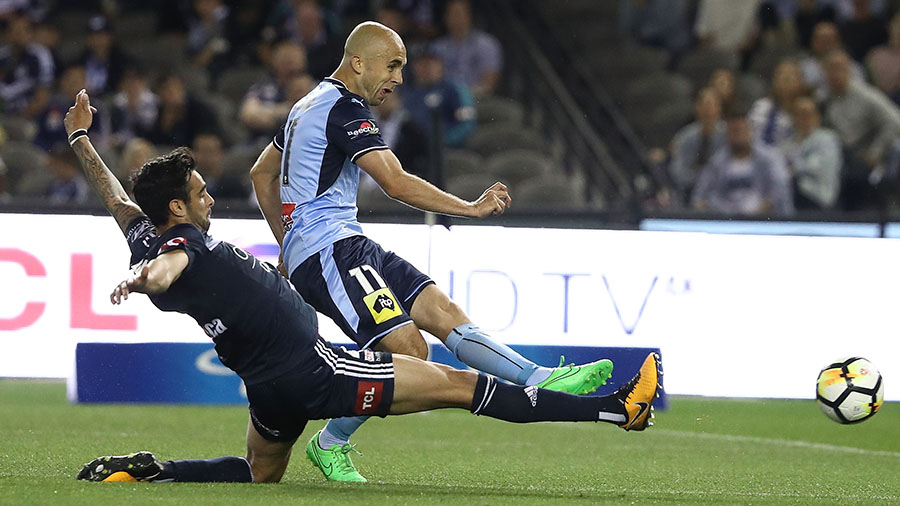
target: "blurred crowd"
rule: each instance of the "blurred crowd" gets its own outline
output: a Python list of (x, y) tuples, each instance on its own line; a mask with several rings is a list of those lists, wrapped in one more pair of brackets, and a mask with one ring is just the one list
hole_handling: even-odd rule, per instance
[[(900, 8), (900, 2), (881, 0), (620, 0), (620, 30), (638, 44), (664, 50), (668, 55), (667, 70), (702, 70), (694, 87), (693, 121), (677, 130), (666, 146), (650, 146), (649, 159), (668, 180), (648, 204), (663, 209), (687, 208), (729, 214), (791, 214), (798, 210), (840, 210), (847, 211), (897, 209), (900, 198)], [(759, 81), (761, 87), (741, 86)], [(699, 55), (707, 64), (696, 65)]]
[(147, 160), (178, 145), (191, 146), (199, 169), (216, 199), (251, 202), (253, 198), (248, 175), (250, 166), (284, 121), (292, 105), (332, 72), (341, 60), (346, 34), (361, 20), (376, 19), (402, 35), (410, 53), (403, 86), (381, 107), (373, 108), (382, 135), (411, 173), (428, 173), (430, 141), (452, 148), (463, 146), (476, 129), (476, 100), (490, 98), (497, 89), (504, 56), (497, 38), (476, 27), (470, 0), (267, 0), (248, 2), (223, 0), (89, 1), (65, 0), (0, 0), (0, 203), (19, 197), (41, 197), (49, 204), (76, 204), (88, 202), (90, 193), (67, 141), (62, 120), (76, 93), (85, 88), (98, 112), (89, 136), (103, 158), (127, 187), (130, 174)]

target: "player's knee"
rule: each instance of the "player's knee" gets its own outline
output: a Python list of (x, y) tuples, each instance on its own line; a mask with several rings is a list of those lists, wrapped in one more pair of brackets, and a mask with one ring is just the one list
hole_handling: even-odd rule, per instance
[(287, 463), (286, 459), (276, 459), (266, 458), (256, 455), (250, 450), (247, 455), (247, 459), (250, 464), (254, 483), (276, 483), (280, 481), (286, 469)]
[(428, 346), (423, 337), (416, 327), (412, 325), (407, 325), (394, 331), (379, 342), (374, 348), (379, 351), (387, 351), (396, 354), (400, 354), (415, 357), (426, 361), (428, 357)]

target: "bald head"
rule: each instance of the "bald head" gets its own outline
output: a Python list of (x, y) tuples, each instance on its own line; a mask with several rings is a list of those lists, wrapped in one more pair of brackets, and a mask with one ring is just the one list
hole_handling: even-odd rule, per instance
[(344, 49), (344, 58), (355, 56), (359, 56), (364, 58), (373, 57), (388, 51), (405, 47), (401, 38), (395, 31), (380, 23), (370, 21), (358, 24), (347, 38)]
[(356, 26), (347, 39), (341, 64), (332, 77), (340, 80), (346, 84), (349, 90), (363, 97), (372, 105), (380, 105), (396, 86), (402, 84), (402, 69), (407, 63), (406, 49), (400, 36), (393, 30), (377, 22), (367, 21)]

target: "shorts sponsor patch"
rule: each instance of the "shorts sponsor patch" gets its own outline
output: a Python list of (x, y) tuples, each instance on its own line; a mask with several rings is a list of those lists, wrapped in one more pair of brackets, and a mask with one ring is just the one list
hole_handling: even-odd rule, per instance
[(371, 314), (376, 324), (380, 324), (393, 318), (402, 315), (402, 310), (395, 297), (388, 288), (382, 288), (371, 293), (363, 298), (364, 302)]
[(384, 383), (380, 382), (359, 381), (358, 385), (357, 400), (356, 398), (355, 409), (356, 414), (371, 414), (376, 413), (382, 399)]

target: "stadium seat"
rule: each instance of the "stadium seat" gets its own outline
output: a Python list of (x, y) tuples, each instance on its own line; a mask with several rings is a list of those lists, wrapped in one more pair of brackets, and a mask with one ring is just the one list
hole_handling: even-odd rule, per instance
[(162, 37), (140, 38), (124, 38), (120, 43), (123, 51), (137, 63), (150, 67), (150, 69), (142, 69), (145, 73), (149, 70), (159, 71), (165, 73), (181, 67), (186, 64), (185, 53), (185, 41), (183, 36), (175, 35), (167, 35)]
[(249, 181), (249, 173), (250, 169), (259, 156), (262, 151), (255, 146), (238, 145), (231, 148), (226, 154), (224, 160), (224, 173), (239, 177), (243, 180)]
[(68, 41), (73, 39), (82, 38), (88, 31), (88, 24), (91, 17), (96, 14), (90, 11), (82, 9), (66, 9), (52, 15), (52, 24), (59, 29), (61, 41)]
[(484, 170), (485, 164), (484, 160), (479, 154), (469, 150), (463, 149), (456, 149), (452, 150), (448, 149), (443, 152), (443, 164), (445, 179), (466, 174), (476, 174)]
[(118, 17), (112, 25), (117, 35), (122, 41), (131, 38), (145, 38), (154, 37), (157, 33), (158, 17), (156, 11), (129, 11), (127, 15)]
[(52, 179), (52, 175), (50, 171), (46, 166), (38, 170), (31, 171), (21, 175), (20, 179), (15, 184), (15, 193), (20, 196), (31, 197), (42, 196), (45, 192)]
[(242, 101), (248, 90), (252, 85), (266, 75), (266, 70), (261, 67), (237, 67), (226, 70), (217, 80), (216, 90), (221, 93), (234, 103), (238, 104)]
[(697, 86), (701, 86), (706, 83), (714, 70), (721, 68), (736, 70), (739, 64), (739, 59), (736, 53), (733, 52), (710, 48), (692, 51), (683, 57), (679, 63), (677, 68), (678, 72), (686, 76)]
[(665, 104), (650, 112), (645, 121), (637, 125), (641, 137), (648, 147), (666, 147), (680, 128), (690, 123), (694, 115), (694, 108), (692, 103), (686, 102), (673, 102)]
[(543, 153), (529, 149), (516, 149), (493, 154), (486, 164), (486, 173), (496, 175), (501, 182), (513, 186), (532, 177), (553, 174), (560, 169), (552, 160)]
[(210, 76), (206, 70), (192, 65), (188, 65), (179, 69), (178, 73), (184, 83), (187, 90), (193, 94), (201, 94), (210, 90)]
[(480, 126), (468, 140), (467, 147), (483, 156), (489, 156), (500, 151), (521, 148), (546, 149), (546, 143), (542, 135), (530, 128), (523, 126), (516, 128), (510, 128), (511, 125), (495, 124)]
[(765, 96), (768, 92), (768, 86), (766, 81), (755, 75), (744, 73), (739, 76), (737, 82), (738, 96), (744, 101), (751, 105), (756, 100)]
[(37, 132), (37, 126), (33, 121), (17, 116), (5, 115), (0, 118), (0, 124), (9, 141), (16, 141), (31, 142), (34, 138)]
[(748, 69), (748, 73), (763, 80), (766, 83), (770, 82), (776, 66), (784, 59), (794, 59), (799, 60), (803, 55), (797, 49), (788, 47), (776, 47), (757, 52), (753, 58)]
[(497, 123), (521, 124), (524, 119), (524, 108), (520, 102), (509, 99), (498, 97), (487, 96), (478, 99), (476, 103), (477, 117), (478, 125)]
[(554, 211), (567, 210), (572, 211), (583, 210), (587, 208), (581, 185), (559, 174), (553, 177), (543, 176), (534, 177), (520, 183), (517, 187), (514, 196), (514, 208), (519, 210), (538, 211)]
[(474, 174), (462, 175), (447, 179), (445, 186), (445, 190), (465, 200), (473, 200), (478, 198), (488, 188), (500, 179), (493, 175), (485, 173)]
[(692, 99), (693, 86), (690, 80), (683, 76), (671, 73), (658, 73), (645, 76), (634, 81), (619, 99), (626, 115), (633, 121), (637, 120), (644, 121), (646, 116), (653, 111), (663, 105), (675, 102), (683, 102), (690, 103)]
[(86, 47), (86, 43), (84, 37), (74, 37), (67, 40), (56, 48), (55, 49), (59, 62), (59, 67), (56, 71), (60, 72), (65, 68), (72, 65), (78, 64), (81, 57)]
[(0, 154), (8, 170), (8, 176), (10, 180), (10, 185), (14, 187), (19, 180), (25, 176), (25, 174), (48, 173), (47, 166), (47, 154), (40, 148), (28, 142), (9, 140), (5, 145), (2, 152)]
[(626, 79), (630, 80), (646, 74), (663, 72), (670, 59), (669, 54), (663, 50), (640, 46), (625, 45), (610, 51), (598, 51), (584, 57), (592, 69), (592, 74), (597, 78), (609, 82)]

